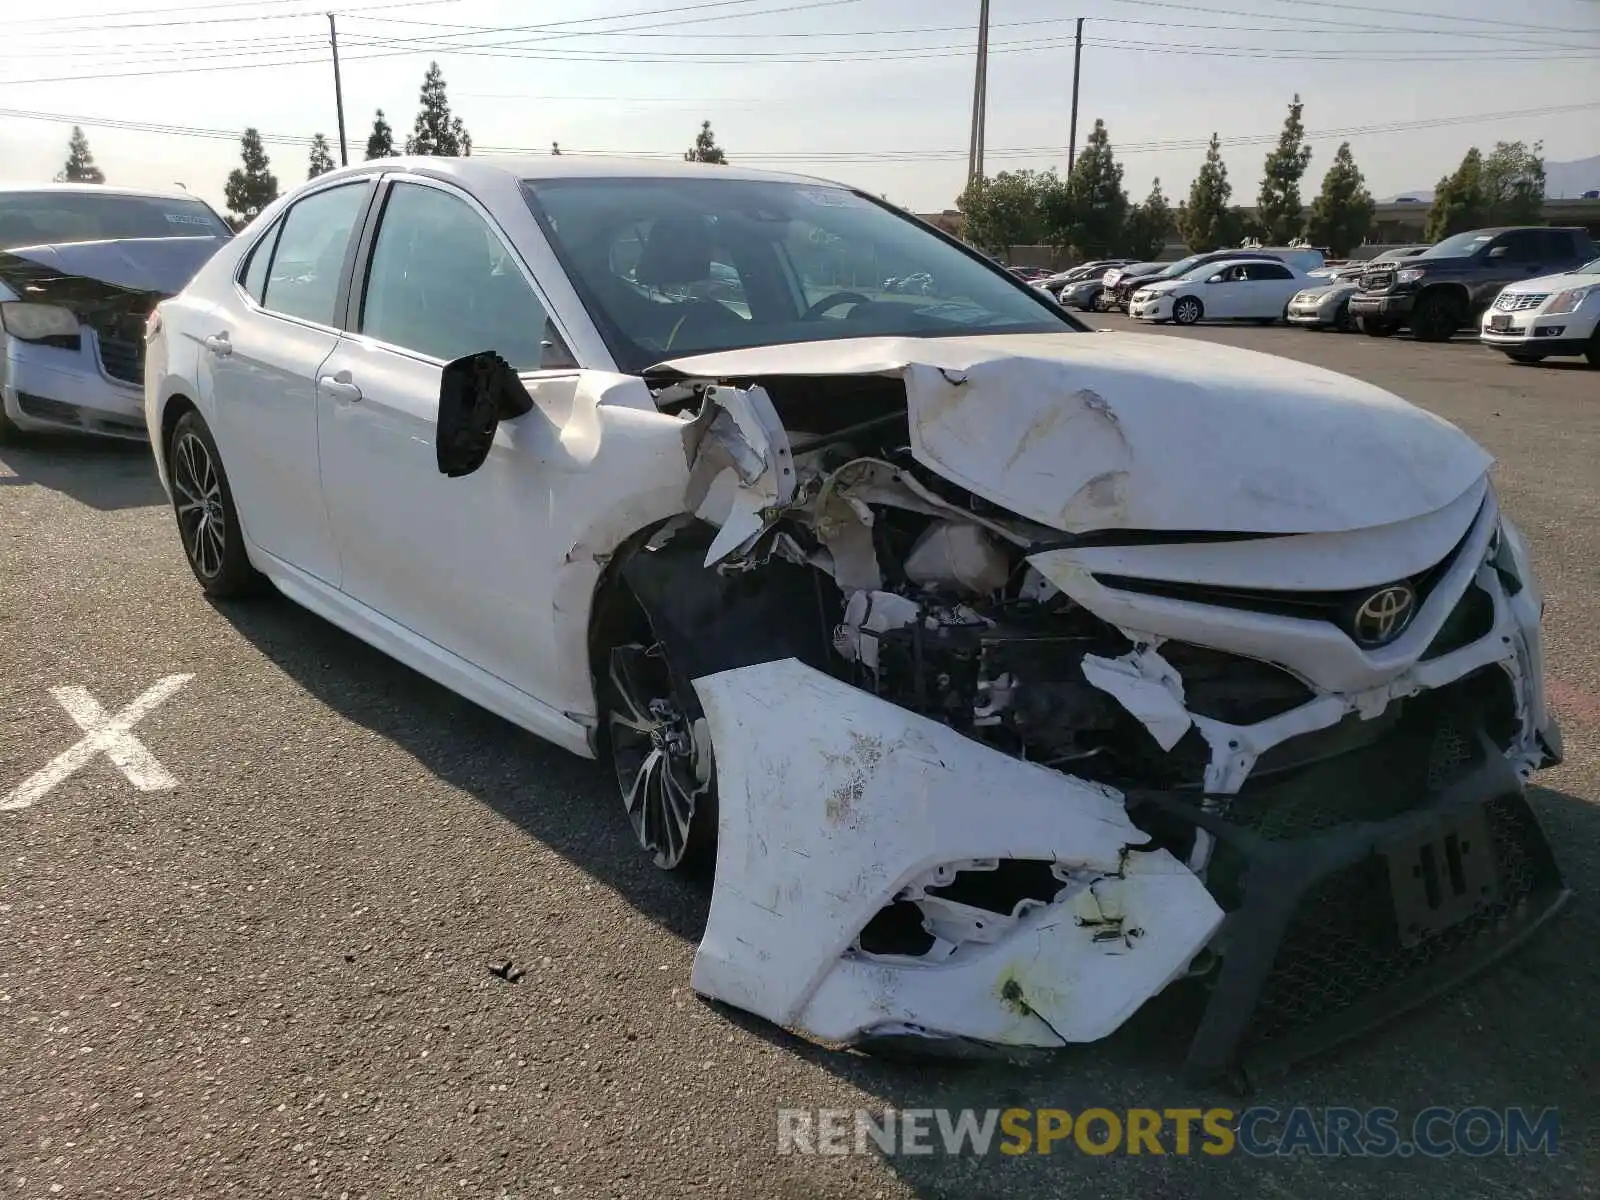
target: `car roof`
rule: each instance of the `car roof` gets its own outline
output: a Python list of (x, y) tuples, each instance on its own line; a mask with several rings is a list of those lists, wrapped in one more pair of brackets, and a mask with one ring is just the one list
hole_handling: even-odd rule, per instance
[(848, 185), (815, 177), (757, 170), (729, 165), (694, 163), (678, 160), (565, 154), (557, 155), (502, 155), (461, 157), (401, 156), (367, 161), (341, 168), (317, 177), (320, 183), (343, 176), (369, 175), (375, 170), (408, 171), (454, 181), (472, 190), (474, 185), (495, 179), (536, 180), (572, 178), (616, 179), (631, 178), (705, 178), (798, 183), (844, 187)]
[(111, 185), (83, 183), (42, 183), (38, 184), (7, 182), (0, 182), (0, 196), (25, 193), (46, 193), (111, 195), (149, 199), (186, 200), (204, 202), (201, 197), (180, 189), (155, 189), (123, 187)]

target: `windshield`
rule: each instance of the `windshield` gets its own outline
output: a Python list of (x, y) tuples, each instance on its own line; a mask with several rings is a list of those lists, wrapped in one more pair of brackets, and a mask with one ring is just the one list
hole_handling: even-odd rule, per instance
[(638, 372), (667, 358), (735, 348), (860, 337), (1084, 331), (1085, 327), (1051, 306), (1038, 290), (885, 207), (841, 187), (782, 182), (688, 178), (569, 178), (523, 182), (527, 201), (622, 370)]
[(1493, 234), (1477, 232), (1466, 232), (1449, 237), (1427, 249), (1417, 257), (1426, 258), (1457, 257), (1470, 256), (1492, 240)]
[(36, 245), (127, 239), (207, 236), (230, 237), (232, 232), (208, 206), (197, 200), (134, 195), (43, 191), (35, 192), (0, 192), (0, 248)]

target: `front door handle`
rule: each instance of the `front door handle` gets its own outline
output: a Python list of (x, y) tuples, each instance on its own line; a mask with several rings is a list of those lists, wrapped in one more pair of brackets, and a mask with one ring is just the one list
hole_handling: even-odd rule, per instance
[(225, 331), (216, 334), (207, 336), (203, 340), (203, 345), (210, 351), (220, 356), (226, 356), (232, 354), (232, 348), (228, 333)]
[(319, 390), (337, 400), (344, 402), (359, 402), (362, 397), (361, 389), (353, 382), (350, 371), (345, 370), (333, 375), (321, 375), (317, 381)]

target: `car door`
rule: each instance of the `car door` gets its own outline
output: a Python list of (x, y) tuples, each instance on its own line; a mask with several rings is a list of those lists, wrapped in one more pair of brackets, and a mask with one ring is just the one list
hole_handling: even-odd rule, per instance
[(1305, 281), (1285, 264), (1273, 262), (1251, 263), (1246, 269), (1249, 281), (1248, 301), (1251, 311), (1242, 315), (1263, 319), (1281, 317), (1290, 299)]
[(371, 194), (371, 180), (357, 180), (314, 191), (296, 202), (272, 226), (243, 260), (234, 288), (214, 310), (212, 324), (205, 329), (201, 385), (212, 414), (212, 424), (246, 537), (262, 550), (329, 584), (338, 585), (338, 558), (321, 492), (315, 377), (339, 340), (337, 313), (354, 247), (354, 233)]
[[(482, 207), (464, 193), (436, 181), (405, 178), (385, 182), (374, 225), (363, 239), (362, 265), (350, 301), (350, 331), (319, 371), (318, 425), (323, 455), (323, 488), (347, 595), (416, 635), (529, 694), (537, 694), (550, 649), (552, 479), (570, 475), (558, 425), (576, 390), (579, 373), (519, 257)], [(467, 477), (446, 478), (437, 467), (435, 433), (442, 366), (453, 359), (492, 348), (518, 369), (535, 401), (535, 411), (500, 426), (485, 465)]]
[(1229, 319), (1239, 316), (1248, 306), (1248, 283), (1243, 265), (1216, 265), (1201, 294), (1206, 318)]

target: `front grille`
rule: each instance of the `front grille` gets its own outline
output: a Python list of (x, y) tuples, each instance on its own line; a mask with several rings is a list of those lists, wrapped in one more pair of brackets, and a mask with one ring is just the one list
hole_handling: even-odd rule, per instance
[[(1239, 609), (1305, 620), (1322, 620), (1348, 632), (1353, 611), (1377, 589), (1371, 587), (1336, 591), (1287, 591), (1271, 589), (1245, 588), (1145, 579), (1109, 574), (1095, 574), (1096, 581), (1110, 589), (1218, 607)], [(1425, 604), (1434, 588), (1454, 563), (1471, 532), (1470, 528), (1449, 554), (1432, 567), (1406, 580), (1415, 590), (1417, 607)]]
[(140, 315), (124, 313), (98, 313), (91, 316), (88, 322), (96, 334), (100, 364), (106, 375), (114, 379), (142, 387), (145, 349), (144, 336), (145, 318)]
[(1514, 312), (1523, 311), (1537, 308), (1549, 298), (1549, 293), (1538, 294), (1522, 293), (1513, 294), (1509, 293), (1503, 293), (1495, 300), (1494, 307), (1497, 311)]
[[(1278, 776), (1256, 771), (1227, 809), (1227, 819), (1272, 842), (1303, 840), (1352, 823), (1386, 821), (1427, 801), (1429, 792), (1450, 782), (1481, 759), (1461, 720), (1445, 708), (1467, 690), (1459, 684), (1407, 701), (1396, 702), (1377, 731), (1381, 735), (1361, 746)], [(1286, 755), (1303, 739), (1338, 746), (1333, 729), (1291, 740), (1282, 749)], [(1352, 715), (1346, 733), (1355, 734), (1373, 723)]]
[(1304, 897), (1281, 942), (1252, 1018), (1247, 1042), (1257, 1047), (1314, 1024), (1334, 1019), (1360, 1003), (1424, 975), (1440, 961), (1482, 939), (1493, 939), (1510, 920), (1525, 913), (1544, 879), (1545, 842), (1525, 798), (1507, 794), (1486, 805), (1496, 887), (1494, 897), (1458, 923), (1417, 940), (1401, 939), (1387, 859), (1374, 853), (1329, 877)]

